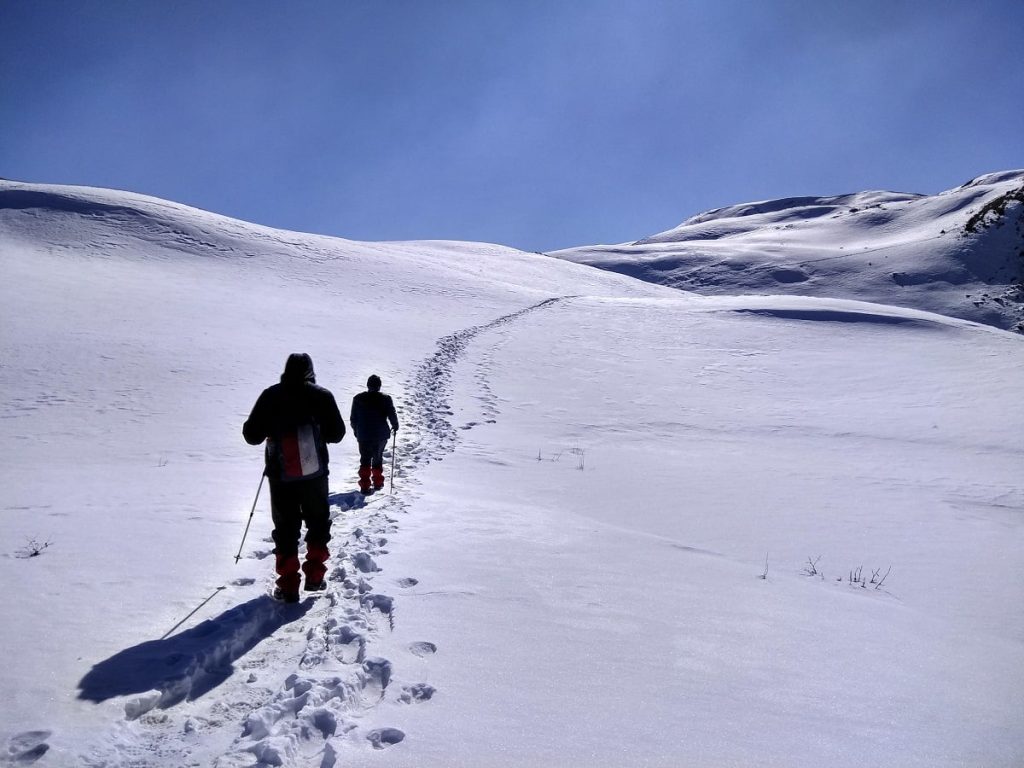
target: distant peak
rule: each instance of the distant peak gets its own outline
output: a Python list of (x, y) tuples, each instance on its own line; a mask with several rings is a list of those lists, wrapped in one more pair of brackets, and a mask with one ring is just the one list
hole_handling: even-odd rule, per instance
[(675, 242), (713, 240), (732, 237), (768, 227), (784, 227), (832, 216), (842, 216), (867, 210), (918, 204), (929, 199), (946, 199), (949, 195), (960, 196), (964, 206), (972, 204), (977, 197), (988, 194), (988, 187), (1004, 187), (1015, 182), (1024, 183), (1024, 170), (1009, 170), (981, 175), (961, 186), (938, 195), (872, 190), (833, 196), (802, 196), (749, 202), (713, 209), (691, 217), (672, 229), (644, 237), (631, 244), (637, 246)]
[(829, 209), (844, 208), (857, 205), (864, 206), (887, 202), (893, 202), (917, 199), (923, 195), (911, 193), (899, 193), (884, 191), (866, 191), (835, 196), (817, 197), (809, 196), (793, 197), (744, 203), (716, 209), (699, 214), (685, 221), (682, 226), (702, 223), (719, 219), (778, 213), (793, 213), (795, 218), (808, 218), (797, 212), (809, 209)]
[(976, 186), (985, 186), (1015, 181), (1019, 181), (1024, 182), (1024, 169), (986, 173), (968, 181), (957, 189), (963, 189)]

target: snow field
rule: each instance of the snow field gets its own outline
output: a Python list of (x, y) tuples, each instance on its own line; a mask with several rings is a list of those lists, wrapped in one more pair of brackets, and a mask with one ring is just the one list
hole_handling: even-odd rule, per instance
[[(393, 766), (1018, 765), (1024, 752), (1022, 705), (1021, 541), (1019, 336), (917, 311), (850, 301), (770, 296), (700, 298), (601, 271), (494, 246), (444, 243), (364, 244), (280, 232), (125, 193), (1, 183), (0, 192), (34, 193), (1, 210), (0, 367), (5, 606), (0, 637), (16, 663), (0, 670), (7, 757), (40, 765)], [(266, 488), (238, 566), (233, 563), (261, 470), (260, 451), (242, 443), (239, 426), (292, 351), (307, 351), (344, 412), (370, 372), (381, 374), (401, 413), (396, 496), (357, 497), (352, 437), (332, 449), (333, 554), (328, 593), (285, 607), (265, 597), (273, 576)], [(884, 586), (850, 584), (848, 574), (892, 565)], [(31, 540), (51, 544), (35, 557), (20, 557)]]
[[(1019, 510), (1017, 419), (1003, 408), (1021, 352), (1015, 337), (915, 313), (880, 310), (907, 323), (772, 320), (742, 312), (744, 301), (658, 302), (575, 299), (560, 302), (472, 342), (456, 378), (468, 384), (453, 408), (464, 436), (454, 459), (428, 468), (424, 476), (435, 492), (418, 504), (420, 525), (389, 558), (417, 562), (420, 584), (437, 584), (431, 593), (401, 606), (405, 621), (429, 622), (442, 601), (445, 619), (431, 634), (447, 652), (434, 669), (446, 683), (443, 703), (416, 714), (432, 722), (415, 756), (396, 765), (470, 764), (480, 741), (491, 745), (487, 765), (695, 765), (721, 764), (812, 765), (1013, 765), (1022, 748), (1016, 713), (1020, 711), (1021, 626), (1015, 605), (1021, 576)], [(850, 585), (848, 573), (859, 566), (894, 569), (883, 587)], [(864, 305), (804, 301), (822, 317), (867, 316)], [(804, 575), (807, 557), (820, 555), (822, 576)], [(452, 537), (449, 516), (456, 514), (461, 530)]]
[[(542, 300), (565, 279), (589, 287), (625, 285), (627, 293), (650, 293), (650, 288), (562, 262), (491, 246), (455, 244), (356, 244), (271, 230), (130, 194), (3, 183), (1, 191), (34, 189), (33, 207), (0, 208), (3, 266), (0, 387), (3, 393), (4, 583), (9, 585), (3, 644), (20, 662), (3, 669), (4, 721), (18, 755), (42, 748), (52, 764), (79, 765), (84, 758), (117, 765), (118, 758), (142, 760), (151, 746), (158, 762), (176, 750), (206, 764), (235, 741), (238, 719), (287, 680), (295, 627), (288, 622), (268, 640), (287, 661), (265, 690), (244, 684), (235, 701), (207, 703), (213, 694), (202, 690), (198, 710), (217, 727), (193, 730), (180, 743), (164, 738), (160, 717), (176, 708), (146, 713), (111, 732), (107, 724), (177, 698), (207, 666), (232, 668), (222, 661), (267, 644), (273, 616), (259, 599), (271, 574), (267, 492), (264, 487), (241, 565), (232, 564), (262, 468), (261, 452), (243, 443), (239, 428), (260, 390), (276, 380), (288, 352), (310, 351), (323, 383), (335, 391), (343, 412), (370, 372), (378, 372), (401, 403), (405, 397), (402, 378), (433, 352), (437, 338)], [(199, 642), (200, 653), (170, 652), (168, 679), (149, 672), (140, 681), (162, 684), (155, 699), (148, 687), (92, 706), (78, 701), (79, 685), (96, 666), (158, 639), (212, 595), (178, 632), (214, 618), (215, 636)], [(342, 494), (354, 490), (355, 447), (351, 437), (332, 451), (332, 487)], [(32, 541), (49, 545), (37, 559), (18, 556)], [(373, 556), (356, 548), (351, 573)], [(27, 747), (29, 733), (48, 735)], [(426, 689), (413, 689), (412, 700), (423, 700)], [(186, 716), (170, 718), (170, 728), (181, 726)], [(147, 728), (162, 734), (152, 746)]]

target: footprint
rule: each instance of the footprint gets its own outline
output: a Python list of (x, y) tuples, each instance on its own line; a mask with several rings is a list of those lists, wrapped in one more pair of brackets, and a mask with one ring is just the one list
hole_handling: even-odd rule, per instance
[(357, 694), (363, 708), (368, 709), (374, 707), (383, 700), (387, 689), (391, 681), (392, 667), (390, 661), (379, 657), (372, 657), (365, 660), (360, 673)]
[(410, 588), (417, 585), (419, 583), (418, 579), (411, 577), (407, 577), (399, 580), (397, 585), (402, 588)]
[(354, 555), (352, 559), (356, 569), (363, 573), (377, 572), (379, 569), (372, 557), (367, 552), (359, 552)]
[(336, 768), (338, 757), (338, 755), (333, 745), (329, 741), (325, 747), (323, 756), (319, 768)]
[(367, 677), (367, 682), (377, 683), (382, 691), (386, 689), (390, 682), (392, 667), (390, 660), (379, 657), (372, 657), (365, 660), (363, 664), (363, 669)]
[(436, 691), (434, 687), (425, 683), (419, 683), (407, 686), (403, 686), (403, 693), (397, 698), (400, 702), (408, 704), (415, 702), (427, 701), (431, 699)]
[(335, 735), (337, 731), (338, 725), (337, 715), (333, 712), (326, 708), (320, 707), (312, 713), (311, 720), (313, 725), (320, 733), (322, 738), (326, 740)]
[(234, 580), (230, 583), (234, 586), (247, 586), (251, 585), (255, 583), (255, 578), (242, 577)]
[(410, 652), (419, 657), (426, 657), (434, 654), (437, 650), (437, 646), (433, 643), (425, 641), (411, 643), (409, 647)]
[(393, 728), (382, 728), (374, 730), (367, 734), (367, 739), (375, 749), (383, 749), (389, 746), (399, 743), (405, 738), (405, 734), (401, 730)]
[(375, 609), (388, 616), (391, 616), (393, 612), (393, 598), (385, 595), (372, 593), (361, 596), (361, 602), (364, 607), (371, 610)]
[(52, 735), (51, 731), (40, 730), (26, 732), (13, 736), (8, 742), (6, 760), (9, 764), (27, 765), (37, 761), (48, 752), (50, 746), (44, 742)]
[(336, 619), (331, 619), (328, 624), (328, 635), (330, 639), (333, 652), (336, 658), (345, 663), (363, 663), (365, 656), (366, 640), (361, 634), (348, 625), (344, 624), (338, 624)]

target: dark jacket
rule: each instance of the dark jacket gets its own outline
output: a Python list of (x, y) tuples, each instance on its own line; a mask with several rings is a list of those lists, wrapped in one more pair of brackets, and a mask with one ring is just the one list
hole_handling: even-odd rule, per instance
[(391, 397), (378, 391), (366, 391), (355, 396), (352, 403), (350, 422), (354, 434), (359, 442), (375, 443), (386, 442), (390, 438), (392, 429), (398, 430), (399, 424), (394, 404)]
[(257, 400), (248, 419), (243, 426), (243, 437), (250, 445), (257, 445), (268, 439), (266, 454), (267, 476), (272, 479), (281, 475), (273, 443), (289, 431), (303, 424), (314, 424), (322, 442), (318, 449), (325, 475), (329, 458), (326, 443), (340, 443), (346, 432), (345, 425), (332, 392), (316, 384), (311, 358), (305, 354), (292, 354), (288, 359), (280, 382), (264, 390)]

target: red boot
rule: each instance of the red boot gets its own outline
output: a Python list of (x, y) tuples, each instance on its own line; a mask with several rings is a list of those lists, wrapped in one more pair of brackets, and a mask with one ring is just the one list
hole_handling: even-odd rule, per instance
[(277, 554), (276, 559), (276, 572), (278, 576), (276, 583), (275, 597), (286, 602), (299, 602), (299, 588), (301, 580), (299, 559), (296, 554), (283, 555)]
[(320, 591), (325, 588), (326, 562), (329, 556), (329, 552), (326, 546), (322, 544), (307, 543), (306, 559), (302, 566), (302, 570), (305, 575), (305, 591)]
[(379, 490), (383, 488), (385, 480), (384, 479), (383, 468), (376, 467), (372, 469), (372, 480), (374, 489)]
[(371, 485), (371, 468), (368, 466), (360, 466), (358, 474), (359, 480), (359, 488), (361, 493), (365, 494), (369, 493)]

